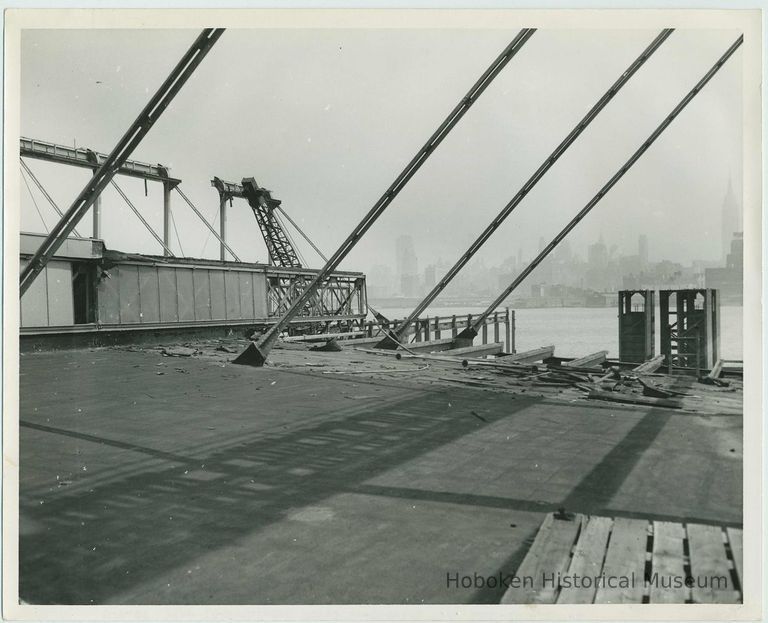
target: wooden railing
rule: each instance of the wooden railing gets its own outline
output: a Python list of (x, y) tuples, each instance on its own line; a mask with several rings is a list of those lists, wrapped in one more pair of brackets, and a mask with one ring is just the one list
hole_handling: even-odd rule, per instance
[[(415, 320), (405, 333), (410, 342), (418, 342), (442, 339), (445, 331), (445, 337), (455, 337), (465, 328), (471, 325), (473, 317), (472, 313), (463, 315), (439, 316), (429, 316)], [(480, 344), (488, 344), (490, 336), (492, 342), (504, 342), (505, 352), (510, 353), (515, 353), (515, 311), (505, 308), (496, 311), (488, 316), (481, 327), (479, 336)], [(375, 337), (383, 333), (376, 321), (368, 321), (366, 325), (366, 332), (368, 337)], [(400, 323), (400, 319), (391, 320), (390, 326), (395, 327)]]

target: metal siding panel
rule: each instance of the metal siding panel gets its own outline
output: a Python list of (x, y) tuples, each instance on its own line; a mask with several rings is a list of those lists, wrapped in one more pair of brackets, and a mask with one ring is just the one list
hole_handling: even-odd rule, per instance
[(193, 271), (193, 279), (195, 295), (195, 320), (209, 320), (212, 318), (211, 311), (211, 299), (209, 275), (209, 271), (205, 269), (197, 269)]
[(179, 322), (189, 322), (195, 320), (195, 305), (194, 296), (193, 269), (189, 268), (177, 268), (176, 271), (178, 298)]
[[(21, 315), (20, 322), (22, 327), (35, 327), (48, 325), (46, 275), (44, 270), (33, 283), (21, 299)], [(25, 267), (28, 261), (21, 261), (21, 268)]]
[(136, 324), (140, 322), (140, 314), (141, 310), (140, 299), (138, 267), (134, 265), (125, 265), (121, 267), (119, 283), (120, 293), (120, 320), (121, 324)]
[(120, 267), (116, 266), (107, 270), (108, 278), (105, 274), (97, 285), (98, 309), (98, 322), (101, 324), (119, 324), (120, 320), (120, 314), (119, 303), (120, 299), (119, 286)]
[(140, 321), (144, 323), (155, 323), (160, 321), (160, 301), (159, 297), (157, 268), (152, 266), (138, 266), (139, 284), (139, 290), (141, 307), (140, 312)]
[(238, 272), (239, 283), (241, 318), (246, 319), (254, 319), (254, 314), (253, 287), (252, 274), (254, 273), (246, 272)]
[(241, 319), (240, 303), (239, 284), (238, 273), (231, 271), (225, 271), (226, 310), (226, 315), (227, 319)]
[(267, 305), (267, 279), (265, 273), (252, 273), (252, 277), (254, 293), (254, 300), (255, 304), (254, 315), (257, 318), (265, 318), (268, 316)]
[(70, 262), (60, 261), (50, 261), (47, 266), (48, 322), (50, 326), (69, 326), (74, 325), (74, 308), (72, 282), (72, 270)]
[[(101, 251), (100, 244), (91, 239), (79, 239), (67, 238), (55, 254), (59, 257), (64, 257), (80, 259), (89, 259), (101, 257)], [(41, 245), (45, 238), (45, 235), (22, 233), (20, 237), (20, 253), (34, 254)]]
[(161, 322), (178, 322), (178, 309), (176, 279), (175, 269), (167, 267), (158, 267), (160, 314), (160, 318)]
[(210, 280), (211, 304), (212, 319), (217, 320), (221, 320), (226, 319), (225, 302), (225, 288), (223, 271), (217, 270), (210, 270)]

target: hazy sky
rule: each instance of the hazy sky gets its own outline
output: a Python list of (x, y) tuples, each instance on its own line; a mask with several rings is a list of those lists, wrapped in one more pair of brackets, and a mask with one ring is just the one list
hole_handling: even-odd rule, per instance
[[(227, 30), (131, 157), (169, 166), (192, 201), (213, 221), (219, 197), (209, 183), (213, 175), (236, 182), (249, 175), (267, 188), (328, 256), (340, 244), (488, 65), (518, 32), (503, 30)], [(366, 271), (376, 263), (394, 264), (395, 237), (405, 232), (413, 236), (420, 267), (439, 258), (453, 263), (567, 133), (658, 33), (650, 30), (539, 30), (512, 60), (341, 266)], [(730, 176), (740, 204), (742, 163), (741, 54), (740, 49), (665, 133), (569, 237), (578, 251), (601, 235), (625, 253), (636, 253), (638, 233), (648, 234), (651, 259), (720, 259), (720, 211)], [(198, 33), (190, 30), (35, 30), (22, 33), (22, 136), (109, 152)], [(514, 212), (479, 254), (478, 261), (496, 265), (520, 247), (527, 258), (537, 250), (540, 236), (548, 241), (602, 186), (740, 34), (733, 31), (678, 30), (660, 47)], [(104, 195), (103, 235), (109, 248), (160, 254), (158, 245), (111, 188)], [(265, 247), (250, 208), (241, 199), (230, 210), (228, 239), (243, 260), (266, 261)], [(63, 210), (69, 206), (89, 176), (87, 171), (28, 159), (28, 163)], [(218, 258), (218, 243), (174, 192), (174, 213), (185, 255)], [(118, 182), (159, 232), (162, 224), (162, 187), (151, 183), (145, 199), (143, 182), (119, 176)], [(42, 231), (40, 220), (22, 185), (22, 230)], [(312, 267), (321, 262), (305, 242), (297, 242)], [(37, 193), (37, 202), (51, 227), (55, 214)], [(90, 234), (90, 214), (78, 229)]]

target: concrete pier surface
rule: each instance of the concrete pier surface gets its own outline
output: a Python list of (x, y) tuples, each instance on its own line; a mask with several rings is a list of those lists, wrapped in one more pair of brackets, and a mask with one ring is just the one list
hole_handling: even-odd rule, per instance
[[(302, 349), (276, 349), (267, 368), (230, 365), (235, 355), (210, 349), (191, 357), (163, 357), (157, 349), (101, 349), (23, 354), (20, 372), (20, 597), (28, 603), (103, 604), (498, 603), (505, 588), (459, 588), (448, 579), (455, 574), (489, 576), (515, 572), (546, 513), (562, 507), (583, 514), (742, 525), (742, 419), (732, 397), (702, 413), (613, 404), (598, 404), (557, 391), (495, 390), (450, 381), (465, 371), (405, 362), (348, 349), (340, 353), (317, 353)], [(360, 373), (388, 366), (389, 374)], [(695, 385), (694, 394), (716, 390)]]

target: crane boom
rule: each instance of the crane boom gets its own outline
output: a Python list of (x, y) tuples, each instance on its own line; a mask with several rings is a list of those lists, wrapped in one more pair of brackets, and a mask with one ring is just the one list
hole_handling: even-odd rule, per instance
[(269, 255), (274, 264), (284, 267), (301, 267), (297, 252), (277, 218), (274, 212), (280, 205), (280, 201), (272, 197), (270, 191), (259, 187), (254, 178), (244, 178), (242, 182), (243, 194), (253, 211), (266, 244)]

